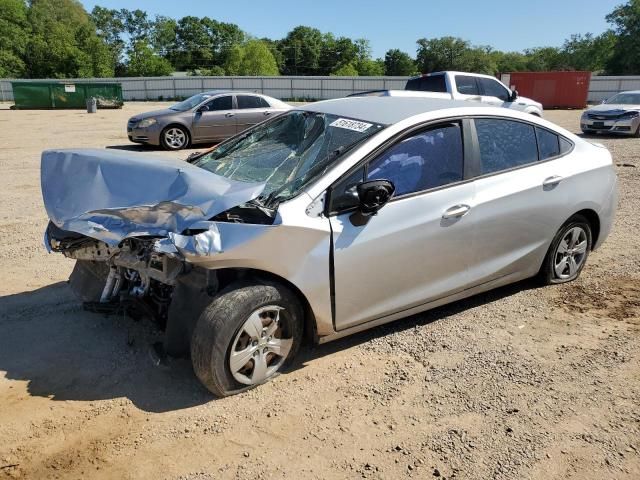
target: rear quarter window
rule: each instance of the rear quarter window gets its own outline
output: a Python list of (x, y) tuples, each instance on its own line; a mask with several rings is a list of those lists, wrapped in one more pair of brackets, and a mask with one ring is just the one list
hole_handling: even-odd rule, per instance
[(424, 91), (446, 93), (447, 91), (446, 83), (444, 75), (431, 75), (429, 76), (425, 76), (409, 79), (405, 87), (405, 90), (418, 91)]

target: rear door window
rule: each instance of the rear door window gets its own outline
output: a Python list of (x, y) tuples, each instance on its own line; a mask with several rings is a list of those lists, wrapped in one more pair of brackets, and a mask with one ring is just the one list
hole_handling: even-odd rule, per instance
[(479, 143), (481, 167), (481, 175), (489, 174), (538, 162), (538, 151), (535, 131), (533, 125), (512, 120), (480, 118), (475, 120), (475, 124)]
[(466, 95), (473, 95), (477, 96), (480, 95), (477, 83), (475, 77), (464, 75), (456, 75), (455, 78), (456, 86), (458, 93)]
[(482, 95), (496, 97), (505, 102), (509, 101), (509, 93), (505, 87), (495, 80), (492, 79), (480, 77), (477, 79), (480, 84), (482, 91)]
[(261, 108), (265, 108), (264, 104), (261, 102), (262, 98), (261, 97), (246, 95), (237, 95), (237, 99), (238, 109), (248, 109)]
[(439, 75), (432, 75), (413, 78), (408, 80), (404, 90), (419, 91), (424, 91), (446, 93), (447, 91), (445, 76), (441, 74)]

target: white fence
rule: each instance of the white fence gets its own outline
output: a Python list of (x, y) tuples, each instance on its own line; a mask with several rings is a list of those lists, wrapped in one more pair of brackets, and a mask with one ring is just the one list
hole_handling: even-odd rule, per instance
[[(239, 77), (161, 77), (127, 78), (77, 79), (65, 79), (64, 83), (101, 82), (113, 82), (122, 84), (124, 100), (159, 100), (186, 97), (202, 91), (218, 89), (244, 90), (258, 92), (280, 99), (326, 99), (342, 97), (357, 92), (382, 89), (403, 89), (408, 77), (337, 77), (333, 76), (319, 77), (290, 76), (268, 77)], [(640, 76), (617, 77), (613, 76), (592, 76), (588, 99), (589, 103), (597, 103), (619, 91), (640, 89)], [(13, 101), (11, 80), (0, 80), (0, 101)], [(53, 79), (40, 81), (62, 81)]]
[(640, 90), (640, 76), (592, 76), (589, 91), (588, 99), (589, 103), (598, 103), (616, 93), (623, 91), (636, 90)]
[[(352, 93), (368, 90), (391, 89), (403, 89), (408, 77), (337, 77), (333, 76), (319, 77), (289, 76), (267, 77), (257, 77), (239, 76), (237, 77), (159, 77), (80, 79), (64, 79), (65, 83), (99, 82), (120, 83), (122, 87), (124, 100), (157, 100), (187, 97), (202, 91), (220, 89), (241, 90), (262, 93), (279, 99), (326, 99), (343, 97)], [(11, 80), (0, 80), (0, 101), (13, 101)], [(37, 80), (41, 81), (62, 81), (60, 80)]]

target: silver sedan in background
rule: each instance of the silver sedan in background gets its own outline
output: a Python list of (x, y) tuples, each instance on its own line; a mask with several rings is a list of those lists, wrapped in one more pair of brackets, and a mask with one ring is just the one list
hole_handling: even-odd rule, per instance
[(633, 91), (621, 92), (606, 100), (602, 104), (590, 108), (584, 112), (581, 118), (581, 130), (585, 133), (610, 133), (640, 137), (640, 90)]
[(128, 139), (133, 142), (161, 146), (168, 150), (179, 150), (192, 144), (220, 142), (254, 125), (291, 108), (288, 104), (268, 96), (255, 93), (217, 90), (197, 94), (166, 109), (139, 114), (129, 119), (127, 126)]
[(230, 395), (266, 382), (291, 362), (306, 333), (322, 343), (536, 275), (544, 285), (570, 282), (580, 275), (592, 250), (603, 244), (610, 231), (616, 206), (616, 175), (609, 152), (545, 120), (526, 113), (469, 102), (405, 97), (353, 97), (309, 104), (273, 118), (186, 162), (140, 154), (99, 150), (62, 150), (45, 152), (42, 157), (42, 183), (44, 203), (51, 221), (44, 240), (47, 247), (77, 261), (69, 283), (94, 311), (117, 313), (138, 303), (165, 328), (165, 351), (173, 356), (190, 352), (195, 374), (216, 395)]

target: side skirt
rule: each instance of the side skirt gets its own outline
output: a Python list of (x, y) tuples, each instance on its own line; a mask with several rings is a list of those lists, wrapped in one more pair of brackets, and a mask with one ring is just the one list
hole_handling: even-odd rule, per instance
[(319, 338), (317, 343), (322, 344), (348, 336), (381, 325), (422, 312), (490, 290), (528, 278), (532, 276), (531, 272), (516, 272), (480, 285), (478, 285), (454, 294), (392, 314), (327, 335)]

